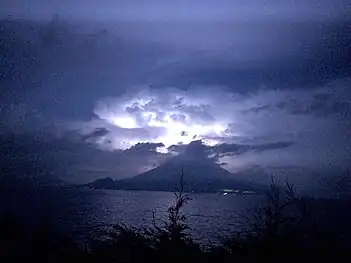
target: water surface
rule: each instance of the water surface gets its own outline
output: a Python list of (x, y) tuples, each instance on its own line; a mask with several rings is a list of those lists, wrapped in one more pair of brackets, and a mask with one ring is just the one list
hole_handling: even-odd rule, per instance
[[(47, 189), (13, 190), (1, 193), (2, 211), (20, 212), (29, 222), (41, 218), (48, 220), (59, 230), (76, 235), (84, 235), (99, 226), (121, 222), (139, 227), (152, 224), (154, 215), (159, 222), (166, 219), (168, 207), (175, 201), (174, 194), (169, 192), (128, 191), (75, 189)], [(246, 225), (253, 208), (262, 200), (262, 196), (238, 195), (230, 195), (224, 196), (217, 194), (190, 194), (191, 200), (182, 210), (187, 216), (188, 221), (192, 233), (196, 238), (203, 239), (214, 238), (220, 234), (225, 234), (231, 231), (240, 229)]]

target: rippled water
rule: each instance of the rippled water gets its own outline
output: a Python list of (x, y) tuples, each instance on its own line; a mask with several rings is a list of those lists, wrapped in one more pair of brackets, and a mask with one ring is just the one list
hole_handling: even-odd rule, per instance
[[(30, 220), (41, 217), (50, 220), (55, 227), (60, 230), (80, 235), (89, 231), (96, 226), (121, 222), (138, 227), (152, 223), (153, 213), (157, 219), (165, 219), (167, 208), (175, 201), (173, 193), (165, 192), (133, 191), (118, 191), (75, 189), (62, 189), (38, 190), (23, 191), (10, 191), (1, 194), (2, 205), (0, 210), (6, 210), (19, 211)], [(190, 194), (192, 199), (185, 207), (183, 211), (187, 216), (191, 231), (194, 236), (201, 239), (213, 238), (220, 234), (224, 234), (229, 231), (239, 229), (245, 225), (252, 210), (262, 198), (258, 196), (225, 196), (214, 194)]]

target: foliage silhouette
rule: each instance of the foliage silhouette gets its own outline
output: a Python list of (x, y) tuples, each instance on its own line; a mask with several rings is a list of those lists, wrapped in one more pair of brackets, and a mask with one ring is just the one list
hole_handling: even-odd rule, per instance
[(154, 215), (153, 225), (138, 228), (120, 223), (104, 227), (101, 231), (96, 231), (90, 242), (85, 247), (79, 246), (68, 238), (54, 232), (48, 224), (41, 223), (39, 227), (27, 229), (15, 216), (4, 217), (0, 222), (0, 262), (32, 260), (36, 262), (87, 262), (91, 263), (118, 262), (139, 262), (143, 261), (156, 262), (232, 262), (240, 260), (261, 260), (280, 261), (294, 258), (295, 260), (306, 259), (320, 260), (328, 257), (350, 259), (350, 243), (340, 243), (337, 235), (323, 228), (310, 205), (310, 201), (297, 196), (294, 186), (288, 183), (283, 187), (279, 186), (273, 179), (265, 203), (256, 209), (246, 230), (232, 233), (221, 239), (219, 244), (203, 247), (195, 242), (190, 234), (186, 216), (182, 213), (182, 209), (191, 199), (184, 191), (184, 174), (182, 170), (179, 186), (175, 195), (175, 202), (168, 209), (168, 218), (164, 221), (156, 220)]

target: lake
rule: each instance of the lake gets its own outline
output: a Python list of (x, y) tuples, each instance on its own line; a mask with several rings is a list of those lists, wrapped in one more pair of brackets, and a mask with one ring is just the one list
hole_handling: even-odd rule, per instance
[[(81, 237), (93, 230), (96, 226), (121, 222), (139, 227), (152, 224), (153, 213), (158, 220), (166, 219), (168, 207), (175, 201), (174, 193), (166, 192), (100, 190), (78, 189), (39, 188), (30, 190), (8, 189), (0, 192), (1, 204), (0, 210), (2, 213), (10, 211), (18, 213), (25, 217), (27, 222), (34, 222), (40, 218), (48, 219), (57, 230)], [(217, 194), (190, 194), (192, 200), (182, 209), (187, 216), (191, 231), (195, 238), (201, 240), (213, 239), (221, 234), (225, 234), (233, 230), (238, 230), (247, 225), (249, 216), (263, 196), (247, 195), (229, 195), (225, 196)]]

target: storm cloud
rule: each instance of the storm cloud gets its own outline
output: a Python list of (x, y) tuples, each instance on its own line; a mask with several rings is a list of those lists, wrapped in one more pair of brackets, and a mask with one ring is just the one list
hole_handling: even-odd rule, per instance
[[(69, 181), (84, 182), (107, 176), (118, 178), (129, 177), (158, 166), (170, 159), (181, 155), (185, 158), (200, 158), (209, 162), (215, 162), (231, 172), (248, 171), (253, 168), (268, 169), (319, 171), (335, 171), (349, 168), (350, 159), (351, 65), (348, 59), (351, 55), (350, 8), (348, 1), (277, 1), (156, 1), (61, 1), (2, 1), (0, 8), (1, 21), (0, 62), (1, 107), (0, 132), (8, 146), (16, 140), (24, 143), (18, 156), (27, 156), (34, 148), (37, 163), (43, 164), (45, 170)], [(46, 156), (61, 162), (68, 169), (62, 170)]]

